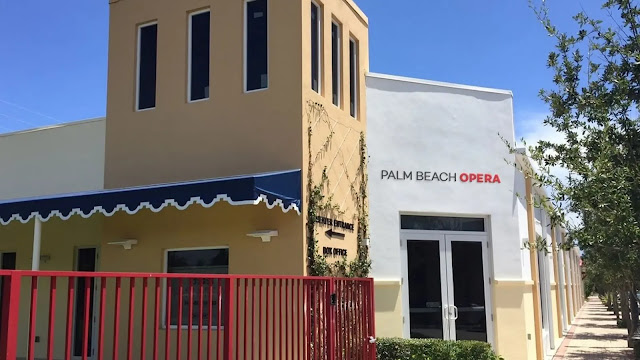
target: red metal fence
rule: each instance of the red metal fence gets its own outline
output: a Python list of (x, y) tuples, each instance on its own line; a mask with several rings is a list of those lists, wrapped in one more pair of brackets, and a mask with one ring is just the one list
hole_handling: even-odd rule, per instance
[(0, 271), (1, 286), (0, 337), (0, 360), (21, 358), (28, 359), (161, 359), (280, 360), (284, 359), (333, 360), (375, 360), (373, 285), (372, 279), (342, 279), (319, 277), (234, 276), (230, 275), (110, 273), (19, 271)]

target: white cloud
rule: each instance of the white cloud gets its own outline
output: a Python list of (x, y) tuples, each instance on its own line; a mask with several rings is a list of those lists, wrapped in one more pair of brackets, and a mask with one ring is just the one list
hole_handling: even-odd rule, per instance
[(545, 126), (543, 122), (544, 120), (549, 114), (545, 112), (525, 112), (520, 115), (516, 121), (516, 137), (518, 140), (519, 145), (522, 145), (520, 139), (524, 139), (528, 146), (535, 145), (538, 140), (546, 140), (558, 143), (565, 142), (564, 135), (558, 132), (550, 126)]
[[(544, 140), (556, 143), (563, 143), (566, 141), (564, 135), (558, 132), (552, 127), (544, 124), (543, 121), (549, 114), (545, 112), (523, 112), (517, 117), (516, 124), (516, 132), (517, 146), (523, 146), (523, 139), (528, 147), (534, 145), (540, 140)], [(566, 179), (569, 173), (565, 168), (559, 167), (552, 167), (551, 174), (557, 177), (562, 181)], [(567, 214), (567, 222), (576, 225), (582, 222), (576, 213)], [(550, 193), (552, 189), (546, 189)]]

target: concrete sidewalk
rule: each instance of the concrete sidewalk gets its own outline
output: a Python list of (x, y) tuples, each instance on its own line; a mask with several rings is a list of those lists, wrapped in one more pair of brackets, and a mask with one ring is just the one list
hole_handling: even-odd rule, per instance
[(578, 314), (573, 325), (561, 345), (553, 359), (633, 359), (633, 350), (627, 347), (626, 335), (627, 333), (626, 329), (617, 329), (615, 316), (603, 306), (598, 297), (591, 296)]

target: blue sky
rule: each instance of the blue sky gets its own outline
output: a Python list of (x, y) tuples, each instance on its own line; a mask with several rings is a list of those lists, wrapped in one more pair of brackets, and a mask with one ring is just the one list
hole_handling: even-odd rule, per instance
[[(485, 1), (463, 0), (355, 0), (368, 16), (370, 23), (370, 71), (512, 90), (514, 94), (514, 106), (518, 136), (538, 138), (546, 133), (539, 125), (548, 107), (538, 99), (538, 90), (550, 86), (551, 73), (545, 67), (546, 56), (555, 43), (548, 37), (528, 6), (527, 0), (493, 0)], [(48, 1), (36, 0), (0, 1), (0, 132), (13, 131), (32, 127), (101, 116), (105, 115), (108, 35), (108, 0), (78, 0)], [(552, 11), (552, 16), (560, 28), (576, 28), (570, 18), (584, 7), (589, 13), (597, 14), (599, 0), (547, 0)]]

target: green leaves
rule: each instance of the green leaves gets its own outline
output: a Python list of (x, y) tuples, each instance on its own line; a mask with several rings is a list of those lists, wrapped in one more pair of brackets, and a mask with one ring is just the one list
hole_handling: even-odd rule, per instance
[[(551, 214), (552, 222), (565, 224), (568, 228), (571, 241), (577, 243), (584, 252), (587, 274), (591, 282), (602, 288), (613, 287), (621, 283), (638, 283), (640, 279), (640, 124), (638, 116), (640, 105), (640, 10), (635, 2), (627, 0), (608, 0), (603, 3), (602, 20), (582, 12), (573, 17), (579, 27), (573, 34), (562, 32), (552, 24), (544, 0), (537, 5), (531, 0), (530, 5), (547, 33), (557, 39), (555, 49), (549, 53), (546, 65), (552, 70), (554, 87), (540, 91), (540, 97), (549, 107), (550, 115), (543, 123), (562, 135), (562, 141), (541, 141), (528, 147), (532, 158), (541, 169), (540, 173), (526, 173), (539, 184), (552, 190), (546, 211)], [(577, 224), (570, 224), (566, 219), (566, 213), (578, 214), (581, 221)], [(554, 167), (562, 167), (568, 174), (562, 177), (550, 171)]]
[(494, 353), (490, 345), (486, 342), (472, 341), (448, 341), (436, 339), (412, 339), (390, 338), (380, 338), (376, 340), (377, 359), (382, 360), (449, 360), (453, 359), (460, 360), (504, 360)]
[(366, 243), (369, 237), (368, 232), (367, 179), (366, 166), (368, 162), (364, 132), (360, 134), (359, 146), (360, 154), (360, 161), (357, 171), (357, 179), (349, 185), (356, 209), (357, 235), (357, 250), (356, 257), (350, 261), (345, 257), (330, 264), (319, 251), (316, 227), (317, 217), (323, 214), (333, 214), (344, 215), (344, 211), (333, 200), (333, 194), (325, 195), (326, 190), (329, 186), (329, 178), (326, 166), (322, 170), (320, 182), (316, 183), (313, 176), (315, 164), (330, 147), (334, 134), (333, 129), (323, 141), (320, 150), (315, 156), (312, 152), (312, 124), (329, 119), (324, 107), (320, 104), (312, 102), (308, 102), (307, 116), (309, 121), (308, 132), (308, 165), (307, 186), (308, 196), (306, 229), (307, 233), (307, 260), (308, 274), (312, 276), (368, 277), (371, 267), (371, 261), (369, 257), (368, 247)]

